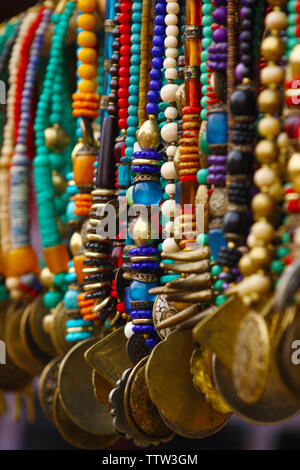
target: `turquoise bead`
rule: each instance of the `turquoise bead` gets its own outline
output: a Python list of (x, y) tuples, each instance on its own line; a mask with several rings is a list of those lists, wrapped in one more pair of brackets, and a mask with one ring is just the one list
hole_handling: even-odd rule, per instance
[(79, 308), (78, 303), (78, 291), (74, 290), (68, 290), (65, 295), (64, 298), (64, 304), (67, 310), (74, 310)]
[(141, 48), (140, 44), (133, 44), (131, 47), (131, 53), (134, 54), (140, 54)]
[(209, 172), (207, 168), (201, 168), (197, 173), (197, 180), (199, 184), (207, 184), (207, 178), (209, 174)]
[(216, 299), (216, 305), (219, 306), (223, 304), (227, 299), (227, 296), (223, 294), (221, 294), (217, 296)]
[(131, 94), (128, 99), (129, 106), (130, 105), (137, 105), (139, 101), (138, 94), (137, 95), (133, 94)]
[(53, 308), (55, 308), (59, 302), (63, 299), (63, 297), (62, 293), (56, 290), (54, 290), (46, 293), (43, 300), (46, 307), (50, 309)]
[(213, 18), (210, 16), (203, 16), (203, 21), (202, 19), (203, 25), (204, 26), (210, 26), (213, 22)]
[(202, 11), (204, 15), (209, 15), (213, 12), (214, 8), (210, 3), (205, 3), (202, 7)]
[(139, 12), (134, 12), (131, 17), (132, 23), (141, 23), (142, 18), (142, 14)]
[(135, 85), (130, 85), (128, 89), (130, 95), (138, 95), (139, 91), (139, 86)]
[(138, 125), (138, 117), (134, 116), (130, 116), (127, 118), (127, 122), (128, 126), (133, 127), (136, 129)]
[(197, 236), (197, 243), (200, 245), (207, 245), (208, 243), (208, 234), (204, 233), (202, 233)]
[(139, 44), (140, 42), (140, 35), (138, 34), (132, 34), (131, 37), (131, 43), (134, 44)]
[(163, 284), (164, 284), (173, 280), (182, 276), (179, 274), (165, 274), (167, 275), (163, 275), (160, 279), (160, 283)]
[(218, 258), (218, 255), (220, 248), (225, 247), (227, 246), (227, 242), (224, 236), (224, 233), (222, 228), (215, 228), (217, 229), (213, 229), (209, 230), (208, 236), (209, 244), (212, 256), (216, 259)]
[(141, 31), (141, 24), (137, 23), (133, 24), (132, 23), (131, 32), (135, 34), (136, 33), (140, 33)]
[[(128, 137), (131, 137), (135, 139), (136, 133), (137, 128), (135, 127), (130, 127), (127, 129), (127, 133)], [(130, 138), (129, 142), (130, 146), (134, 144), (134, 141), (133, 144)], [(127, 119), (127, 123), (128, 125), (128, 121)]]

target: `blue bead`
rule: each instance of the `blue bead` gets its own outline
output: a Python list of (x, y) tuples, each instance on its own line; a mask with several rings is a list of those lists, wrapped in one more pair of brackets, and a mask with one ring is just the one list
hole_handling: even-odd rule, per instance
[(161, 57), (153, 57), (152, 61), (151, 64), (152, 62), (152, 67), (155, 69), (162, 69), (163, 67), (163, 58)]
[(164, 46), (164, 37), (162, 36), (154, 36), (153, 39), (153, 46), (157, 46), (159, 47)]
[(162, 76), (162, 71), (158, 69), (152, 68), (149, 75), (152, 80), (160, 80)]
[(151, 91), (159, 91), (161, 87), (161, 82), (158, 80), (151, 80), (149, 84), (149, 87)]
[(152, 48), (151, 52), (153, 57), (162, 57), (164, 53), (164, 47), (160, 46), (156, 46)]
[(157, 283), (150, 283), (139, 281), (133, 281), (130, 286), (130, 291), (129, 295), (131, 300), (134, 301), (154, 301), (156, 297), (156, 295), (152, 295), (147, 292), (152, 288), (157, 287)]
[(225, 247), (227, 246), (227, 242), (224, 236), (224, 233), (222, 228), (216, 228), (218, 229), (213, 229), (209, 230), (208, 235), (208, 240), (212, 256), (215, 258), (213, 259), (218, 259), (218, 254), (221, 247)]
[(148, 115), (156, 115), (158, 112), (158, 105), (156, 103), (150, 102), (148, 103), (147, 103), (146, 107), (146, 111)]
[(149, 102), (158, 102), (160, 99), (160, 94), (156, 91), (152, 91), (152, 90), (147, 93), (147, 98)]
[(133, 190), (133, 200), (135, 204), (152, 205), (157, 205), (160, 203), (162, 196), (162, 191), (161, 187), (158, 183), (147, 181), (143, 182), (135, 183)]
[(227, 143), (227, 135), (228, 129), (227, 116), (227, 112), (217, 112), (208, 114), (207, 125), (207, 138), (208, 144), (223, 144)]
[[(163, 15), (156, 15), (155, 18), (155, 25), (161, 25), (165, 26), (165, 16)], [(154, 34), (158, 34), (155, 32), (154, 30)], [(164, 33), (159, 33), (162, 34)]]
[(165, 14), (166, 12), (166, 7), (165, 3), (157, 3), (155, 7), (155, 13), (158, 14)]

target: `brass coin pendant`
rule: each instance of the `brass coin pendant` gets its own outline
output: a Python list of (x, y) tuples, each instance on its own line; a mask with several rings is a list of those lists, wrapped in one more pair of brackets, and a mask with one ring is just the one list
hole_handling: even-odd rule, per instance
[(54, 425), (53, 405), (55, 392), (57, 387), (58, 369), (62, 358), (56, 357), (45, 367), (40, 377), (39, 384), (39, 398), (40, 404), (45, 415)]
[(55, 357), (56, 353), (49, 334), (45, 330), (43, 325), (43, 321), (46, 315), (50, 313), (48, 308), (44, 304), (43, 299), (43, 295), (39, 295), (27, 308), (30, 309), (29, 319), (30, 329), (34, 340), (40, 349), (46, 354), (51, 357)]
[(97, 399), (100, 403), (107, 404), (109, 403), (108, 398), (110, 391), (112, 390), (112, 386), (94, 369), (92, 371), (92, 381), (94, 389), (94, 394)]
[(64, 356), (72, 347), (72, 343), (66, 342), (65, 337), (67, 332), (66, 329), (66, 321), (69, 320), (69, 316), (62, 300), (57, 306), (50, 314), (45, 316), (43, 323), (47, 333), (50, 335), (52, 342), (57, 354), (60, 356)]
[(151, 400), (156, 405), (167, 424), (173, 431), (185, 437), (196, 438), (203, 438), (215, 433), (219, 430), (227, 423), (230, 416), (229, 414), (225, 415), (214, 410), (209, 403), (205, 400), (205, 396), (196, 389), (193, 384), (193, 379), (190, 369), (190, 362), (193, 351), (196, 346), (193, 339), (192, 330), (184, 330), (171, 333), (168, 337), (154, 348), (146, 365), (146, 380)]
[(92, 370), (83, 357), (88, 348), (98, 342), (98, 338), (94, 337), (77, 344), (70, 350), (62, 360), (59, 368), (58, 379), (58, 391), (61, 404), (67, 414), (74, 423), (84, 431), (100, 435), (110, 435), (114, 434), (114, 429), (111, 417), (106, 405), (99, 402), (94, 395), (92, 380)]
[(261, 315), (251, 311), (242, 321), (237, 336), (234, 349), (234, 357), (232, 369), (233, 383), (237, 394), (245, 403), (256, 403), (264, 390), (267, 382), (270, 360), (270, 340), (267, 325), (264, 319)]
[(149, 392), (146, 383), (145, 372), (147, 360), (149, 358), (143, 358), (134, 368), (131, 372), (128, 378), (125, 389), (124, 398), (124, 406), (126, 417), (130, 426), (134, 429), (135, 433), (148, 440), (153, 444), (157, 445), (161, 442), (166, 442), (173, 438), (174, 434), (166, 425), (162, 419), (156, 407), (150, 399)]
[(54, 419), (56, 427), (64, 439), (71, 444), (82, 449), (91, 450), (100, 450), (109, 448), (120, 438), (116, 435), (110, 435), (106, 436), (90, 433), (80, 428), (72, 421), (62, 405), (60, 400), (58, 391), (56, 391), (54, 398), (53, 409)]
[(214, 386), (213, 386), (211, 374), (211, 365), (212, 353), (206, 348), (202, 346), (194, 350), (191, 359), (191, 372), (193, 376), (193, 383), (197, 390), (204, 394), (206, 399), (216, 411), (226, 414), (232, 412), (231, 408), (225, 402), (222, 397)]

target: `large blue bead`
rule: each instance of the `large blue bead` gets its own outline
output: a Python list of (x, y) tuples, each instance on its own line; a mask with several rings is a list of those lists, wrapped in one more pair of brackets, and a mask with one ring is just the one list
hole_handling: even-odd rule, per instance
[(208, 114), (206, 133), (207, 131), (207, 138), (208, 144), (227, 144), (227, 134), (228, 130), (227, 117), (227, 112), (216, 112)]
[(157, 183), (149, 181), (141, 182), (135, 184), (133, 190), (133, 200), (135, 204), (152, 205), (157, 205), (160, 203), (162, 196), (162, 191), (160, 185)]
[(216, 260), (218, 259), (218, 254), (221, 247), (225, 247), (227, 246), (227, 242), (224, 236), (224, 233), (222, 228), (215, 228), (217, 229), (213, 229), (209, 230), (208, 237), (208, 241), (213, 258)]
[(147, 292), (152, 288), (157, 287), (157, 283), (151, 283), (139, 281), (133, 281), (130, 286), (130, 291), (129, 295), (131, 300), (134, 301), (154, 301), (156, 297), (156, 295), (152, 295)]

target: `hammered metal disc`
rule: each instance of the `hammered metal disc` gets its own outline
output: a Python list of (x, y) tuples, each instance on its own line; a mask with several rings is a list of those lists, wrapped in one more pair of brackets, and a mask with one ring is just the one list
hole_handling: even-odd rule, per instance
[(232, 369), (233, 383), (237, 394), (245, 403), (255, 403), (262, 394), (267, 382), (270, 359), (270, 344), (268, 328), (264, 319), (261, 315), (251, 311), (241, 322), (234, 349), (234, 357)]
[(44, 366), (41, 362), (30, 356), (26, 352), (21, 341), (20, 332), (20, 326), (22, 317), (24, 310), (23, 306), (19, 307), (14, 303), (9, 309), (6, 318), (5, 337), (7, 349), (8, 353), (12, 359), (13, 362), (21, 369), (30, 375), (37, 376), (42, 372)]
[(300, 342), (300, 318), (299, 314), (294, 321), (290, 324), (284, 333), (279, 343), (276, 353), (276, 357), (279, 370), (282, 379), (296, 396), (300, 396), (300, 370), (299, 366), (300, 360), (299, 350)]
[(156, 405), (167, 424), (173, 431), (185, 437), (196, 438), (203, 438), (215, 433), (225, 425), (228, 421), (230, 415), (225, 415), (215, 411), (205, 399), (204, 395), (196, 390), (193, 384), (193, 379), (190, 370), (190, 361), (193, 351), (197, 345), (194, 342), (191, 329), (171, 333), (168, 337), (154, 348), (151, 354), (146, 367), (146, 377), (147, 385), (152, 402)]
[(128, 356), (132, 364), (135, 365), (139, 363), (142, 358), (149, 356), (149, 355), (151, 351), (147, 346), (145, 340), (145, 339), (142, 335), (135, 333), (128, 339), (126, 346)]
[(94, 369), (92, 371), (92, 381), (94, 389), (94, 392), (95, 396), (100, 403), (107, 404), (109, 403), (108, 398), (109, 394), (113, 387)]
[(66, 321), (70, 319), (66, 309), (62, 300), (57, 306), (54, 311), (51, 315), (52, 317), (52, 321), (50, 331), (51, 340), (58, 355), (63, 356), (72, 348), (72, 343), (66, 341), (65, 337), (67, 333), (66, 328)]
[(53, 405), (55, 392), (56, 391), (58, 374), (59, 365), (61, 361), (61, 357), (57, 357), (50, 361), (44, 369), (40, 377), (39, 384), (39, 398), (40, 404), (45, 415), (54, 425)]
[[(156, 328), (162, 321), (174, 316), (177, 312), (175, 308), (168, 301), (166, 295), (160, 295), (156, 297), (153, 307), (153, 321)], [(175, 330), (175, 326), (158, 331), (159, 336), (163, 339), (168, 336), (171, 332)]]
[(20, 338), (23, 346), (26, 353), (33, 361), (36, 360), (40, 362), (43, 367), (48, 364), (52, 357), (47, 354), (42, 350), (39, 347), (36, 343), (31, 333), (30, 322), (29, 322), (31, 310), (27, 307), (23, 312), (20, 324)]
[(148, 357), (146, 357), (139, 362), (131, 372), (126, 383), (124, 398), (124, 405), (126, 417), (129, 424), (135, 431), (138, 434), (150, 441), (151, 443), (156, 445), (162, 442), (168, 441), (174, 437), (174, 433), (166, 425), (162, 419), (157, 408), (150, 399), (149, 392), (146, 383), (145, 370)]
[(61, 403), (58, 392), (56, 392), (54, 397), (53, 410), (55, 424), (62, 437), (71, 444), (82, 449), (91, 450), (97, 450), (106, 449), (113, 445), (119, 438), (117, 435), (109, 435), (107, 436), (90, 433), (83, 430), (76, 425), (69, 417)]
[(46, 315), (50, 313), (48, 308), (44, 304), (43, 299), (43, 295), (39, 295), (27, 308), (30, 309), (29, 321), (31, 333), (34, 339), (34, 340), (41, 350), (49, 356), (54, 357), (56, 353), (50, 337), (46, 332), (43, 325), (43, 321)]
[[(11, 392), (23, 389), (24, 388), (31, 383), (33, 377), (15, 365), (15, 363), (11, 360), (6, 347), (5, 356), (5, 364), (0, 364), (0, 389), (4, 391)], [(5, 320), (7, 311), (8, 303), (3, 303), (0, 307), (0, 340), (5, 342)]]
[(278, 424), (288, 420), (300, 412), (300, 400), (295, 398), (284, 385), (280, 379), (278, 371), (272, 361), (271, 366), (269, 371), (267, 383), (263, 393), (259, 400), (255, 403), (251, 404), (246, 403), (240, 399), (236, 393), (233, 383), (231, 370), (213, 355), (212, 366), (214, 384), (217, 388), (225, 401), (232, 409), (235, 413), (247, 421), (257, 424), (264, 425), (269, 425)]
[(58, 389), (61, 403), (67, 413), (73, 422), (83, 430), (101, 435), (113, 435), (114, 429), (111, 417), (108, 411), (107, 406), (101, 403), (95, 398), (92, 381), (92, 375), (90, 367), (84, 358), (84, 354), (88, 348), (98, 342), (98, 338), (94, 337), (78, 343), (70, 350), (62, 360), (59, 368), (58, 381)]

